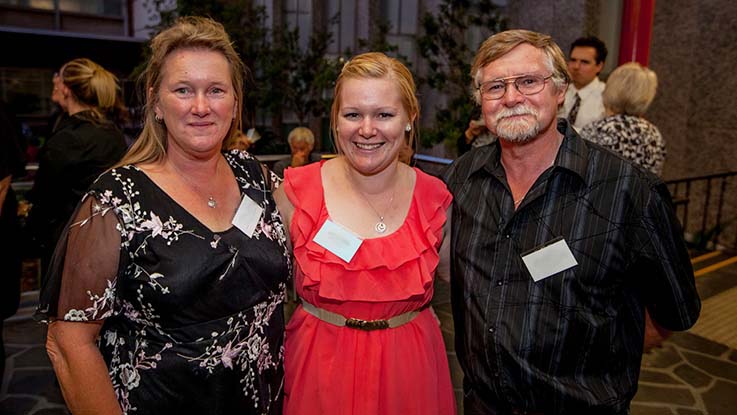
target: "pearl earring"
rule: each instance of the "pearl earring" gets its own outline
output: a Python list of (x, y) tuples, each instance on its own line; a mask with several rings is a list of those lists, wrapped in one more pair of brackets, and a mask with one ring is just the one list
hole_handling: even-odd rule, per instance
[(408, 123), (405, 128), (406, 133), (407, 132), (410, 132), (412, 129), (411, 124)]

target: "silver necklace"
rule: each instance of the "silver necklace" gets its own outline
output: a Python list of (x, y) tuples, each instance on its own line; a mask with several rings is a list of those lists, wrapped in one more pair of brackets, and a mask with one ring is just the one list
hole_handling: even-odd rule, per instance
[[(177, 173), (185, 182), (188, 186), (192, 188), (199, 193), (201, 192), (200, 187), (193, 183), (187, 176), (187, 175), (180, 172), (178, 168), (172, 164), (174, 169)], [(213, 195), (209, 195), (207, 201), (207, 206), (212, 209), (214, 209), (217, 207), (218, 203)], [(216, 166), (216, 177), (219, 166), (220, 160), (218, 159)]]
[[(371, 203), (368, 199), (363, 193), (364, 192), (358, 191), (364, 199), (379, 218), (379, 221), (374, 225), (374, 229), (377, 233), (382, 234), (387, 230), (387, 226), (384, 220), (385, 216), (380, 214)], [(387, 208), (387, 212), (391, 207), (393, 202), (394, 196), (394, 190), (390, 199)]]
[[(385, 214), (383, 215), (376, 209), (365, 194), (354, 185), (354, 188), (367, 203), (379, 218), (378, 222), (375, 222), (374, 229), (377, 233), (382, 234), (387, 231), (387, 226), (385, 222)], [(389, 200), (386, 210), (388, 212), (391, 208), (395, 195), (396, 189), (396, 185), (393, 185), (392, 195)], [(353, 182), (352, 177), (351, 179), (349, 175), (349, 181)]]

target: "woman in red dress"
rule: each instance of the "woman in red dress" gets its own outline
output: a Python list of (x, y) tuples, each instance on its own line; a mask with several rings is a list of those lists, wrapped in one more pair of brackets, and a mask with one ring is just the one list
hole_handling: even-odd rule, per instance
[(429, 306), (433, 293), (433, 279), (440, 262), (439, 252), (451, 197), (443, 182), (407, 165), (418, 124), (419, 108), (412, 76), (403, 64), (380, 53), (367, 53), (356, 57), (345, 65), (336, 84), (331, 123), (340, 156), (331, 160), (285, 171), (285, 181), (274, 197), (289, 229), (296, 262), (295, 285), (302, 302), (288, 324), (285, 348), (285, 414), (455, 414), (455, 405), (445, 349), (438, 322)]

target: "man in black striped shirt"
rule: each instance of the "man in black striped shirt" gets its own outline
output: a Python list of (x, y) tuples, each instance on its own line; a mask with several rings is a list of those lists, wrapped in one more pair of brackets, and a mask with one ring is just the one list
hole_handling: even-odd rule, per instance
[(454, 196), (451, 237), (451, 278), (457, 354), (464, 372), (465, 414), (541, 413), (546, 414), (626, 414), (637, 387), (643, 344), (644, 318), (646, 308), (657, 323), (670, 330), (684, 330), (695, 324), (700, 308), (693, 272), (668, 190), (658, 178), (606, 150), (580, 138), (567, 121), (555, 118), (570, 79), (563, 53), (549, 36), (520, 29), (492, 35), (480, 48), (472, 68), (476, 98), (488, 129), (500, 140), (462, 155), (449, 169), (444, 178)]

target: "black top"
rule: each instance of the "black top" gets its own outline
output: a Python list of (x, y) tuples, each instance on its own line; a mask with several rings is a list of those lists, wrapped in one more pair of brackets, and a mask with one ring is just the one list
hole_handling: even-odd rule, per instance
[(242, 194), (264, 209), (253, 235), (247, 236), (234, 226), (224, 232), (213, 232), (175, 201), (136, 167), (126, 166), (106, 172), (94, 183), (60, 242), (41, 293), (37, 317), (70, 321), (104, 321), (99, 346), (108, 366), (114, 389), (124, 413), (132, 414), (280, 414), (283, 385), (283, 351), (284, 319), (282, 306), (291, 269), (290, 256), (282, 223), (271, 194), (272, 176), (264, 176), (261, 164), (245, 153), (235, 151), (226, 155)]
[[(15, 192), (9, 187), (4, 200), (0, 201), (2, 208), (0, 214), (0, 319), (4, 319), (15, 314), (19, 303), (21, 270), (20, 231), (20, 226), (17, 214), (17, 204)], [(11, 114), (7, 112), (4, 104), (0, 101), (0, 181), (10, 176), (18, 177), (24, 175), (25, 168), (24, 157), (16, 123)]]
[[(696, 323), (701, 304), (695, 288), (692, 268), (667, 187), (658, 178), (597, 145), (581, 139), (565, 120), (558, 120), (558, 130), (565, 135), (553, 166), (539, 176), (516, 211), (500, 158), (500, 145), (496, 143), (473, 150), (455, 161), (444, 177), (454, 197), (452, 220), (451, 277), (457, 354), (465, 374), (465, 389), (507, 414), (510, 408), (558, 413), (617, 413), (625, 411), (636, 391), (643, 345), (645, 306), (656, 322), (670, 330), (683, 330)], [(579, 265), (535, 282), (522, 261), (521, 255), (561, 236), (566, 242)]]
[(16, 121), (12, 115), (8, 113), (4, 104), (0, 101), (0, 180), (10, 175), (16, 176), (20, 176), (24, 175), (25, 169), (25, 159), (19, 135), (19, 130)]
[(34, 231), (42, 244), (46, 246), (48, 251), (52, 251), (64, 226), (87, 189), (100, 174), (121, 159), (127, 150), (123, 135), (113, 124), (100, 125), (90, 121), (90, 115), (86, 110), (62, 120), (55, 133), (42, 149), (39, 155), (39, 166), (34, 185), (29, 198), (33, 204), (30, 220)]

